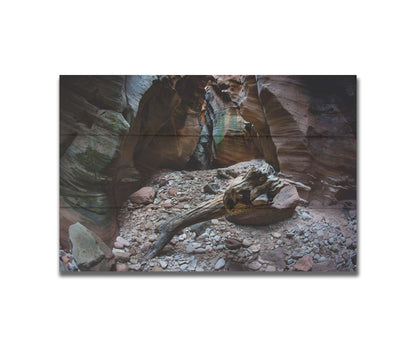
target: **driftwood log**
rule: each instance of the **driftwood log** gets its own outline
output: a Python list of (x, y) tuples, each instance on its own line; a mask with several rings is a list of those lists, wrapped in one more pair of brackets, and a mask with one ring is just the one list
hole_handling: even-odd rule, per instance
[(173, 217), (159, 227), (160, 235), (158, 239), (149, 249), (142, 259), (145, 261), (151, 259), (157, 255), (181, 229), (198, 223), (227, 215), (235, 215), (247, 211), (248, 209), (263, 208), (267, 205), (271, 204), (276, 194), (284, 187), (288, 185), (294, 185), (300, 188), (310, 188), (298, 183), (279, 177), (271, 165), (265, 163), (258, 167), (252, 167), (245, 173), (235, 178), (229, 185), (223, 194), (219, 194), (212, 199), (185, 213)]

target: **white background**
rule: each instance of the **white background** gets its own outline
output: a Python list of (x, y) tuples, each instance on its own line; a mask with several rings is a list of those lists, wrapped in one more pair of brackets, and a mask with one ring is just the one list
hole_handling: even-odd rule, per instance
[[(411, 1), (347, 1), (203, 1), (157, 1), (144, 5), (138, 1), (38, 1), (3, 2), (0, 6), (1, 46), (1, 222), (2, 239), (0, 250), (2, 272), (0, 341), (3, 346), (217, 346), (343, 346), (360, 345), (383, 346), (414, 346), (415, 308), (415, 170), (415, 19)], [(359, 79), (359, 275), (354, 277), (338, 276), (127, 276), (59, 277), (57, 262), (58, 234), (58, 74), (111, 74), (357, 74)]]

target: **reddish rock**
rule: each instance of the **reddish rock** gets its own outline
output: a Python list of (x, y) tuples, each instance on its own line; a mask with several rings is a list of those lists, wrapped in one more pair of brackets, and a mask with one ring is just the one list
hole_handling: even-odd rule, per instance
[(144, 209), (144, 211), (146, 211), (150, 210), (154, 208), (154, 205), (152, 204), (147, 205)]
[(69, 261), (69, 258), (66, 256), (62, 256), (61, 259), (66, 265)]
[(119, 272), (127, 272), (129, 268), (127, 264), (116, 264), (116, 271)]
[(183, 209), (185, 205), (184, 203), (178, 203), (175, 207), (179, 209)]
[(148, 204), (152, 203), (155, 197), (156, 193), (155, 189), (152, 187), (143, 187), (137, 191), (131, 195), (130, 195), (129, 199), (133, 202), (139, 204)]
[(173, 187), (168, 190), (169, 195), (173, 196), (177, 194), (178, 193), (178, 189), (177, 187)]
[(137, 254), (136, 250), (134, 248), (130, 248), (129, 250), (130, 254), (135, 255)]
[(160, 193), (159, 195), (160, 199), (165, 200), (167, 199), (167, 195), (164, 193)]
[(313, 260), (311, 256), (309, 255), (305, 255), (295, 264), (294, 269), (294, 270), (299, 271), (303, 271), (305, 272), (310, 271), (313, 265)]
[(172, 203), (165, 203), (161, 205), (165, 208), (171, 208), (173, 206)]

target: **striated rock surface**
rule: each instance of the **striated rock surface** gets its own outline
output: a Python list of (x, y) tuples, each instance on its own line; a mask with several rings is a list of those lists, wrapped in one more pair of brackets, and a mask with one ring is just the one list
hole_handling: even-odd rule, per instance
[(334, 203), (342, 198), (355, 198), (356, 166), (356, 76), (257, 76), (257, 84), (260, 102), (262, 103), (266, 120), (269, 126), (270, 134), (277, 151), (277, 158), (282, 172), (312, 187), (312, 194), (327, 203)]
[(205, 96), (205, 107), (201, 119), (202, 126), (201, 137), (199, 142), (191, 164), (195, 168), (225, 167), (243, 161), (263, 157), (261, 147), (258, 141), (258, 134), (253, 124), (245, 120), (241, 115), (237, 105), (232, 100), (228, 92), (221, 89), (226, 85), (212, 82), (207, 85)]
[(152, 170), (162, 167), (184, 168), (198, 143), (200, 129), (198, 117), (203, 102), (204, 88), (208, 80), (208, 76), (162, 76), (61, 76), (60, 87), (60, 241), (63, 246), (68, 247), (68, 227), (79, 221), (98, 235), (109, 245), (115, 237), (118, 230), (115, 217), (118, 209), (128, 196), (143, 185)]
[(313, 187), (310, 192), (298, 191), (302, 198), (326, 205), (345, 199), (355, 199), (356, 183), (356, 76), (237, 76), (60, 76), (60, 242), (63, 247), (68, 247), (68, 230), (70, 225), (80, 222), (110, 245), (119, 231), (115, 216), (122, 203), (134, 192), (145, 185), (155, 170), (165, 168), (174, 170), (221, 167), (256, 158), (263, 158), (286, 177)]

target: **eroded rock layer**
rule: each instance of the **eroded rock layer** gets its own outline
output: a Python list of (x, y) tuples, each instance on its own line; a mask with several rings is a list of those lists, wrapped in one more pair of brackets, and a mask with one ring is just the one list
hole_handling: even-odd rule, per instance
[(107, 243), (111, 243), (118, 230), (115, 217), (118, 209), (128, 196), (142, 185), (152, 170), (165, 167), (180, 169), (184, 167), (195, 149), (200, 134), (199, 113), (203, 100), (204, 88), (208, 80), (207, 76), (163, 76), (62, 76), (60, 82), (60, 200), (61, 207), (60, 220), (60, 240), (62, 245), (68, 246), (68, 229), (71, 224), (80, 222), (99, 236)]
[(68, 226), (80, 222), (110, 245), (119, 230), (115, 218), (119, 208), (129, 195), (144, 186), (149, 176), (157, 169), (166, 168), (178, 170), (222, 167), (261, 157), (283, 174), (312, 188), (310, 192), (299, 192), (302, 198), (328, 204), (344, 199), (354, 199), (356, 190), (356, 76), (237, 76), (62, 76), (60, 82), (60, 212), (61, 245), (68, 246)]

